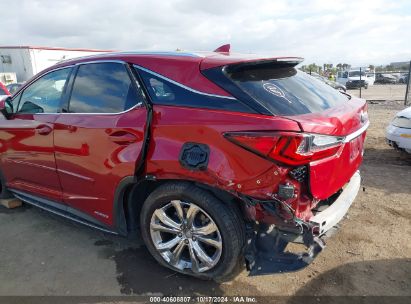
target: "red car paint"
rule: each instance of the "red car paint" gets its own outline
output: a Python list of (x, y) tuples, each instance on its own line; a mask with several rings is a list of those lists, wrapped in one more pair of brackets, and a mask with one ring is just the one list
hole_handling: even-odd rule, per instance
[[(97, 218), (108, 225), (113, 225), (113, 204), (115, 189), (122, 178), (133, 174), (136, 162), (142, 147), (146, 114), (146, 110), (143, 106), (122, 114), (114, 115), (72, 114), (59, 116), (55, 122), (55, 130), (54, 141), (57, 172), (59, 176), (64, 203)], [(98, 216), (96, 212), (107, 216)]]
[(4, 85), (2, 85), (4, 84), (0, 82), (0, 96), (2, 95), (6, 95), (10, 96), (11, 95), (6, 86)]
[[(224, 133), (249, 131), (268, 132), (303, 132), (342, 136), (348, 135), (360, 128), (360, 112), (366, 110), (364, 101), (353, 98), (345, 105), (319, 113), (294, 116), (274, 116), (176, 106), (154, 105), (150, 139), (144, 174), (159, 180), (173, 179), (194, 181), (230, 192), (236, 195), (245, 195), (262, 200), (269, 199), (278, 192), (279, 185), (289, 183), (295, 186), (295, 196), (286, 201), (295, 211), (295, 217), (307, 220), (313, 215), (311, 211), (319, 200), (328, 198), (347, 183), (362, 162), (362, 145), (365, 133), (356, 141), (344, 143), (336, 155), (309, 164), (309, 185), (303, 185), (289, 176), (291, 167), (262, 157), (235, 144), (224, 137)], [(1, 169), (7, 182), (7, 187), (31, 193), (81, 211), (109, 226), (114, 226), (114, 196), (119, 183), (124, 177), (134, 175), (135, 165), (141, 154), (146, 124), (147, 109), (142, 105), (124, 113), (110, 115), (80, 114), (67, 115), (63, 113), (35, 115), (15, 114), (10, 119), (2, 121), (0, 127)], [(260, 61), (276, 59), (251, 56), (205, 53), (198, 57), (163, 54), (114, 53), (66, 61), (44, 71), (26, 83), (22, 91), (42, 75), (57, 68), (93, 61), (115, 60), (141, 66), (189, 88), (203, 93), (231, 97), (231, 94), (204, 76), (200, 71), (235, 63)], [(179, 156), (182, 145), (187, 142), (200, 142), (210, 146), (209, 164), (206, 171), (188, 170), (180, 165)], [(246, 212), (251, 219), (271, 223), (276, 221), (257, 205)], [(356, 146), (354, 155), (350, 148)]]
[[(358, 169), (362, 161), (362, 153), (357, 154), (354, 158), (349, 156), (351, 149), (352, 143), (347, 143), (340, 148), (338, 153), (332, 157), (310, 163), (310, 189), (314, 197), (321, 200), (329, 197), (339, 189), (343, 187), (346, 182)], [(301, 126), (303, 132), (323, 134), (327, 134), (335, 136), (344, 136), (352, 133), (361, 128), (360, 113), (368, 110), (365, 101), (361, 100), (357, 100), (353, 97), (352, 101), (342, 106), (325, 111), (320, 114), (307, 114), (289, 118), (298, 121)], [(358, 141), (360, 146), (357, 148), (362, 151), (366, 133), (365, 131)]]

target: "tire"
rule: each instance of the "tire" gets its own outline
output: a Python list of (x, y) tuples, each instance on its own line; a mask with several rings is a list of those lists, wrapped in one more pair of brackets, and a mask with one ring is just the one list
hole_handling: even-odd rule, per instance
[(6, 185), (6, 181), (4, 177), (4, 176), (0, 170), (0, 199), (6, 199), (11, 198), (14, 196), (7, 190)]
[[(231, 280), (240, 272), (244, 264), (242, 250), (245, 243), (245, 225), (239, 214), (218, 199), (209, 192), (187, 182), (171, 182), (162, 185), (155, 189), (145, 201), (140, 214), (140, 226), (143, 239), (151, 255), (162, 265), (180, 273), (207, 280), (213, 280), (220, 282)], [(158, 225), (165, 226), (163, 221), (159, 220), (158, 213), (163, 220), (163, 211), (178, 224), (185, 223), (181, 227), (187, 224), (182, 233), (157, 231)], [(215, 223), (216, 230), (205, 238), (195, 233), (211, 223)], [(157, 247), (162, 246), (171, 240), (183, 238), (175, 247), (161, 253)], [(201, 259), (204, 255), (198, 254), (198, 243), (203, 252), (211, 252), (212, 257), (213, 265), (203, 263)], [(196, 224), (190, 225), (189, 213), (190, 208), (199, 208), (195, 216)], [(222, 244), (220, 248), (207, 245), (199, 239), (211, 239)], [(181, 258), (177, 258), (175, 253), (180, 245), (183, 246)], [(176, 206), (183, 206), (179, 217)], [(195, 255), (195, 259), (199, 260), (200, 264), (194, 263), (191, 254)], [(198, 220), (205, 220), (205, 225), (202, 221), (198, 226)], [(186, 242), (184, 246), (180, 244)], [(185, 220), (180, 221), (181, 217)], [(164, 237), (166, 241), (162, 242)]]

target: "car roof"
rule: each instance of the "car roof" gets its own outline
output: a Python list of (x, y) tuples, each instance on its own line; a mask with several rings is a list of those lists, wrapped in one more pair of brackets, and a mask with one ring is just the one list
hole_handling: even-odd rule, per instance
[(147, 52), (141, 51), (127, 51), (123, 52), (111, 52), (86, 56), (62, 61), (61, 64), (70, 64), (96, 60), (123, 60), (132, 63), (141, 59), (164, 59), (182, 61), (193, 61), (201, 63), (201, 70), (221, 66), (255, 61), (270, 60), (293, 61), (301, 62), (303, 58), (299, 57), (290, 57), (280, 56), (248, 54), (227, 52), (192, 52), (176, 51), (172, 52), (160, 51)]
[(127, 51), (125, 52), (111, 52), (98, 54), (66, 60), (59, 63), (47, 69), (46, 71), (58, 68), (87, 62), (110, 61), (121, 61), (136, 65), (139, 67), (144, 68), (198, 91), (206, 93), (224, 96), (231, 96), (230, 94), (204, 76), (200, 71), (221, 66), (234, 64), (254, 62), (274, 60), (282, 61), (301, 62), (303, 58), (297, 57), (264, 56), (251, 54), (243, 54), (227, 52), (187, 52), (183, 51), (165, 52), (160, 51), (156, 52), (142, 51)]

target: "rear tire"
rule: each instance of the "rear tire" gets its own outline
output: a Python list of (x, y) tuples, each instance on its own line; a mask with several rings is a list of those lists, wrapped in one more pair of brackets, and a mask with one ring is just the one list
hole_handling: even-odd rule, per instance
[[(244, 236), (245, 224), (238, 214), (207, 191), (187, 182), (171, 182), (160, 186), (151, 193), (144, 203), (140, 215), (140, 223), (143, 240), (153, 257), (162, 265), (180, 273), (207, 280), (215, 280), (219, 282), (231, 280), (242, 270), (244, 263), (242, 255), (242, 249), (245, 243)], [(214, 229), (204, 229), (213, 225)], [(207, 230), (208, 234), (203, 234)], [(173, 241), (173, 246), (169, 245)]]

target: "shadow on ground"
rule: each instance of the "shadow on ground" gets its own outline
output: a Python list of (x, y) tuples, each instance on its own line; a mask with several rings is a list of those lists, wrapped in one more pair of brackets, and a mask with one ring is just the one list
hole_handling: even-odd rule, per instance
[(139, 248), (131, 248), (114, 253), (114, 259), (117, 269), (117, 279), (121, 287), (121, 293), (129, 295), (135, 294), (138, 295), (174, 295), (203, 295), (210, 296), (233, 295), (244, 289), (249, 293), (259, 294), (258, 290), (252, 286), (235, 281), (227, 284), (219, 284), (213, 281), (208, 281), (200, 280), (179, 274), (159, 265), (151, 256), (145, 247)]
[(387, 148), (381, 149), (382, 148), (375, 149), (377, 148), (366, 148), (364, 155), (364, 164), (368, 164), (387, 165), (411, 166), (411, 154), (404, 151), (399, 151), (387, 145)]
[(121, 287), (122, 294), (159, 294), (164, 295), (191, 294), (193, 293), (213, 295), (222, 295), (223, 291), (218, 284), (212, 281), (202, 281), (194, 279), (178, 274), (159, 265), (151, 256), (145, 247), (133, 248), (123, 250), (115, 254), (114, 260), (116, 264), (118, 276), (117, 279)]

